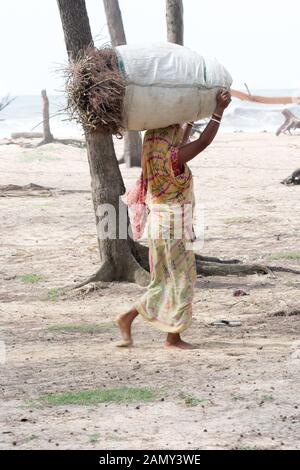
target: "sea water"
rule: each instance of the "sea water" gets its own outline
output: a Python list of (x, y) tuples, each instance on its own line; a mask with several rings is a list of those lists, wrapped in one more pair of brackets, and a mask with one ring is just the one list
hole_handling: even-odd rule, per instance
[[(300, 107), (294, 104), (286, 105), (270, 105), (254, 103), (240, 100), (233, 98), (231, 105), (225, 112), (221, 127), (219, 132), (268, 132), (275, 133), (277, 129), (283, 122), (284, 118), (281, 113), (283, 109), (287, 108), (291, 110), (296, 116), (300, 118)], [(17, 96), (15, 100), (6, 108), (0, 114), (0, 138), (9, 138), (12, 132), (42, 132), (42, 101), (40, 95)], [(54, 136), (60, 138), (81, 138), (83, 134), (80, 126), (73, 122), (69, 122), (68, 116), (64, 111), (66, 104), (64, 95), (53, 95), (49, 96), (50, 108), (50, 120), (51, 130)], [(300, 96), (300, 90), (288, 89), (284, 90), (251, 90), (252, 94), (266, 96)]]

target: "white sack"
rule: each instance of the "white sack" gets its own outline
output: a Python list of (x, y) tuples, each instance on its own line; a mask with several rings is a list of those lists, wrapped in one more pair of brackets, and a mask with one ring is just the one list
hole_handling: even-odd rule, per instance
[(134, 45), (124, 45), (116, 48), (119, 58), (119, 67), (125, 74), (127, 82), (124, 105), (124, 128), (128, 130), (141, 130), (166, 127), (172, 124), (193, 121), (210, 116), (214, 110), (216, 103), (216, 95), (220, 87), (231, 88), (232, 78), (225, 68), (215, 59), (205, 58), (188, 48), (170, 43), (163, 43), (150, 46)]

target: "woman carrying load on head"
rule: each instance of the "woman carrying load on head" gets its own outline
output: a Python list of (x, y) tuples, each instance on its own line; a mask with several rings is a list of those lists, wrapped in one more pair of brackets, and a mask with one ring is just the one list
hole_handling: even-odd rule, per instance
[(146, 206), (148, 214), (149, 259), (151, 280), (144, 295), (129, 311), (119, 316), (117, 320), (123, 339), (119, 346), (129, 346), (133, 345), (131, 330), (133, 320), (140, 314), (146, 320), (155, 327), (167, 333), (165, 348), (192, 349), (192, 345), (182, 340), (180, 335), (191, 324), (193, 294), (196, 277), (195, 255), (192, 249), (188, 249), (187, 242), (192, 241), (191, 225), (185, 228), (186, 211), (190, 214), (192, 210), (185, 210), (194, 206), (193, 179), (187, 163), (204, 150), (213, 140), (217, 133), (224, 110), (231, 101), (230, 91), (221, 88), (217, 96), (217, 105), (210, 121), (198, 139), (187, 144), (192, 125), (189, 123), (182, 127), (177, 124), (161, 129), (150, 130), (145, 133), (142, 154), (142, 174), (135, 188), (127, 193), (126, 200), (129, 207), (134, 205), (135, 211), (132, 223), (134, 238), (140, 238), (143, 232)]

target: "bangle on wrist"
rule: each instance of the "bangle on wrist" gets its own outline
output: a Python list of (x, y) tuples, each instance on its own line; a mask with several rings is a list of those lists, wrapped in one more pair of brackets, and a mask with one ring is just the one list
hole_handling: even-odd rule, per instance
[(222, 116), (221, 115), (216, 113), (215, 111), (212, 115), (213, 116), (221, 120), (222, 118)]
[(210, 119), (210, 120), (215, 122), (219, 124), (221, 123), (221, 121), (213, 117)]

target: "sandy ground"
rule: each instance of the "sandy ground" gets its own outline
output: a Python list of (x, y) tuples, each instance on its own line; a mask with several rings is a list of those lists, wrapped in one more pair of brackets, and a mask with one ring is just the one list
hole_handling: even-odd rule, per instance
[[(1, 214), (0, 289), (0, 374), (0, 448), (35, 449), (53, 448), (72, 449), (156, 449), (300, 449), (299, 376), (300, 347), (299, 334), (299, 298), (300, 276), (284, 273), (265, 276), (198, 278), (194, 302), (194, 318), (192, 326), (184, 336), (199, 347), (189, 352), (166, 351), (162, 347), (164, 336), (138, 318), (134, 329), (136, 347), (123, 351), (114, 346), (120, 335), (111, 321), (144, 292), (143, 288), (127, 283), (102, 285), (96, 290), (56, 296), (56, 289), (92, 274), (98, 266), (98, 254), (91, 198), (89, 172), (85, 151), (56, 144), (36, 149), (26, 149), (11, 145), (0, 147), (0, 184), (37, 184), (67, 190), (84, 190), (80, 192), (48, 195), (2, 193), (0, 199)], [(202, 253), (223, 257), (237, 257), (244, 261), (266, 262), (300, 269), (300, 258), (267, 261), (272, 254), (299, 251), (299, 203), (300, 187), (285, 187), (279, 182), (300, 166), (300, 137), (276, 136), (268, 134), (220, 135), (209, 149), (192, 163), (197, 201), (205, 207), (205, 241)], [(45, 406), (39, 407), (34, 400), (45, 394), (125, 386), (132, 387), (151, 387), (158, 394), (151, 403)], [(96, 324), (101, 326), (95, 333), (60, 330), (61, 325)], [(219, 319), (240, 320), (241, 327), (214, 327), (211, 322)], [(132, 184), (140, 170), (121, 168), (127, 186)], [(30, 285), (23, 276), (38, 275), (39, 282)], [(233, 297), (234, 289), (244, 289), (249, 296)], [(6, 347), (6, 362), (2, 355)]]

